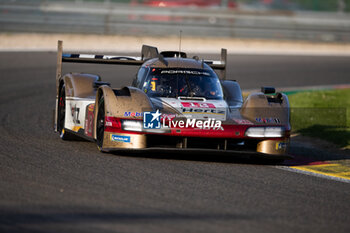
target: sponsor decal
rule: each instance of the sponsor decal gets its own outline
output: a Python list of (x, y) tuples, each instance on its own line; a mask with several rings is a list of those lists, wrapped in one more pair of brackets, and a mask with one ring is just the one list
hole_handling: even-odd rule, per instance
[(216, 108), (214, 104), (210, 103), (206, 103), (190, 102), (181, 102), (182, 106), (186, 108)]
[(202, 108), (204, 109), (194, 108), (183, 108), (182, 111), (184, 113), (195, 113), (206, 114), (204, 113), (210, 114), (225, 115), (225, 110), (211, 109), (206, 109)]
[(139, 117), (143, 116), (143, 113), (139, 112), (124, 112), (124, 117)]
[(162, 69), (161, 74), (184, 74), (197, 75), (201, 75), (210, 76), (210, 73), (206, 72), (199, 71), (193, 70), (163, 70)]
[(130, 140), (130, 136), (116, 135), (113, 134), (111, 135), (110, 136), (111, 141), (122, 142), (126, 143), (130, 143), (131, 139)]
[(256, 122), (261, 123), (281, 123), (280, 119), (278, 118), (268, 117), (266, 118), (262, 117), (258, 117), (260, 118), (256, 118)]
[(251, 121), (244, 119), (233, 119), (237, 124), (244, 125), (252, 125), (253, 123)]
[(77, 108), (76, 105), (72, 107), (71, 108), (71, 113), (73, 121), (73, 123), (78, 124), (80, 124), (79, 116), (80, 110), (80, 108)]
[(160, 129), (161, 127), (161, 123), (160, 116), (163, 114), (161, 114), (158, 109), (156, 112), (144, 112), (143, 119), (143, 125), (144, 129)]
[(283, 142), (277, 142), (276, 145), (276, 150), (283, 150), (287, 148), (287, 143)]

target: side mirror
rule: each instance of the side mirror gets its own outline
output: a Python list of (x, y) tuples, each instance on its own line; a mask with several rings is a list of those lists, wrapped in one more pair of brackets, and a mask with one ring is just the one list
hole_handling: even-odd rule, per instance
[(135, 77), (132, 82), (132, 86), (135, 87), (136, 87), (137, 81), (137, 77)]

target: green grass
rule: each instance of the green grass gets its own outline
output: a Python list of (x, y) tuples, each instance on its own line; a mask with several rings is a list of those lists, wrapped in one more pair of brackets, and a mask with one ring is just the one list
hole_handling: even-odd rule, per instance
[(303, 135), (320, 138), (334, 143), (340, 147), (350, 149), (350, 89), (343, 89), (341, 90), (325, 90), (317, 91), (301, 92), (289, 95), (289, 99), (291, 107), (291, 119), (292, 129), (294, 133), (299, 133)]

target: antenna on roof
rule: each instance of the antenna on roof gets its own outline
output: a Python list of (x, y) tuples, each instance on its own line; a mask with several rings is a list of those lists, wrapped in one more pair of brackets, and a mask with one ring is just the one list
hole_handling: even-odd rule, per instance
[(179, 51), (181, 54), (181, 46), (182, 34), (182, 30), (180, 30), (180, 34), (179, 47)]

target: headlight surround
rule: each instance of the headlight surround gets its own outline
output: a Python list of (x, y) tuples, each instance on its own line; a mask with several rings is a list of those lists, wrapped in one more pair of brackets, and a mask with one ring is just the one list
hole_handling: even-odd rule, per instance
[(142, 121), (130, 120), (122, 120), (122, 129), (128, 131), (132, 131), (139, 132), (143, 131), (143, 126)]
[(285, 132), (284, 127), (251, 127), (247, 129), (245, 133), (245, 136), (249, 137), (260, 138), (274, 138), (283, 137), (285, 136)]

